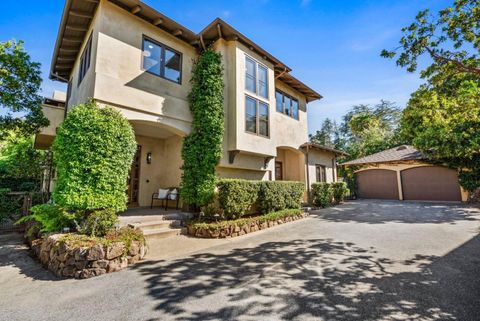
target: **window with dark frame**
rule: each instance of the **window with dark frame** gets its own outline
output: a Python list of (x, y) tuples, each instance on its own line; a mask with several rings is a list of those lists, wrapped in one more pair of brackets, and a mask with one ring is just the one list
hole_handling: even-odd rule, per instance
[(90, 34), (89, 38), (82, 53), (80, 60), (79, 68), (78, 81), (77, 86), (80, 85), (86, 74), (90, 66), (91, 54), (92, 34)]
[(247, 56), (245, 62), (245, 89), (261, 97), (268, 99), (268, 69), (264, 66)]
[(315, 165), (316, 169), (316, 182), (326, 182), (326, 166), (317, 164)]
[(275, 96), (276, 100), (276, 108), (277, 112), (279, 112), (291, 117), (297, 120), (299, 119), (299, 105), (298, 100), (286, 94), (279, 90), (276, 90)]
[(246, 131), (252, 133), (267, 137), (269, 136), (269, 105), (263, 102), (246, 95), (245, 98), (245, 111), (246, 127)]
[(143, 70), (160, 77), (179, 84), (181, 84), (182, 54), (160, 43), (145, 37), (143, 39), (142, 66)]

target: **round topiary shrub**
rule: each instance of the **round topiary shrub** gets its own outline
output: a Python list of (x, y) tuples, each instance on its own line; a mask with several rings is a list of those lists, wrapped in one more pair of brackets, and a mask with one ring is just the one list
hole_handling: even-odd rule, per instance
[(76, 106), (68, 113), (65, 120), (58, 129), (53, 146), (54, 157), (58, 175), (53, 196), (55, 203), (70, 210), (83, 210), (90, 211), (108, 208), (118, 211), (126, 209), (127, 197), (126, 193), (128, 173), (136, 150), (136, 143), (133, 130), (128, 121), (117, 111), (111, 108), (99, 108), (93, 100), (87, 103)]

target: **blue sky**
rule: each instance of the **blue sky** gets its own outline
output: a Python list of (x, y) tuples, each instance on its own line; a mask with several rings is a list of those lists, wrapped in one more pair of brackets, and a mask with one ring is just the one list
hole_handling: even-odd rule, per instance
[[(409, 74), (403, 69), (396, 67), (395, 62), (379, 57), (382, 48), (390, 49), (396, 46), (401, 35), (400, 28), (412, 22), (418, 11), (427, 8), (436, 11), (450, 5), (452, 1), (440, 0), (273, 0), (245, 0), (227, 1), (223, 0), (179, 1), (146, 0), (148, 4), (195, 32), (199, 31), (217, 16), (222, 18), (293, 69), (292, 74), (323, 95), (325, 99), (309, 104), (309, 131), (313, 133), (327, 116), (338, 120), (353, 105), (361, 103), (372, 104), (384, 99), (396, 102), (403, 107), (411, 94), (423, 81), (415, 74)], [(63, 6), (64, 0), (33, 1), (29, 0), (4, 1), (0, 18), (0, 42), (13, 38), (25, 40), (25, 46), (34, 61), (41, 62), (44, 81), (42, 86), (43, 94), (50, 96), (54, 89), (66, 90), (64, 85), (47, 79), (51, 58)]]

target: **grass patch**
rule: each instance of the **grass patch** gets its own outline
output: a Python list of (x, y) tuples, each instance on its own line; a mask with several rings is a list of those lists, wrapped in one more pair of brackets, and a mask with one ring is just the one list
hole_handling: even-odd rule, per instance
[(95, 245), (100, 244), (104, 246), (107, 246), (117, 242), (123, 242), (127, 249), (131, 246), (132, 242), (137, 241), (143, 242), (145, 245), (145, 239), (143, 234), (140, 229), (136, 229), (129, 227), (122, 227), (121, 229), (108, 231), (104, 237), (97, 237), (80, 234), (72, 233), (67, 234), (61, 237), (58, 241), (64, 242), (70, 247), (83, 247), (81, 248), (91, 247)]

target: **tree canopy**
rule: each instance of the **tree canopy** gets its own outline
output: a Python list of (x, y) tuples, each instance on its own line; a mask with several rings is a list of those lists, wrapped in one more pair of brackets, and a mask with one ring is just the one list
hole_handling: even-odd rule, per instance
[(16, 131), (26, 136), (36, 133), (40, 128), (49, 125), (48, 119), (44, 117), (41, 108), (42, 98), (39, 93), (41, 82), (40, 63), (32, 62), (28, 53), (24, 50), (22, 41), (9, 40), (11, 41), (0, 42), (0, 109), (2, 112), (0, 115), (0, 139), (4, 138), (12, 131)]
[(472, 74), (480, 78), (480, 57), (478, 53), (480, 49), (480, 0), (455, 0), (453, 6), (444, 9), (435, 14), (428, 10), (420, 11), (412, 24), (402, 29), (403, 35), (399, 41), (400, 45), (393, 50), (384, 50), (380, 53), (383, 57), (392, 58), (396, 57), (397, 66), (405, 67), (410, 73), (417, 70), (419, 57), (425, 54), (432, 58), (432, 64), (421, 72), (422, 77), (434, 79), (436, 75), (452, 72), (456, 73), (460, 72)]
[(371, 154), (396, 145), (401, 143), (398, 131), (398, 126), (401, 114), (401, 110), (396, 104), (382, 99), (379, 103), (373, 106), (369, 105), (357, 105), (353, 106), (348, 113), (344, 115), (339, 125), (333, 120), (327, 119), (322, 123), (321, 129), (309, 137), (312, 142), (324, 145), (346, 151), (349, 155), (346, 159), (353, 159)]
[(480, 186), (480, 20), (480, 0), (455, 0), (453, 6), (442, 10), (437, 15), (433, 15), (427, 10), (419, 12), (414, 22), (409, 26), (402, 29), (404, 34), (400, 41), (400, 47), (393, 51), (382, 51), (381, 55), (388, 58), (397, 57), (396, 64), (412, 72), (418, 68), (418, 58), (425, 53), (431, 57), (431, 64), (421, 71), (421, 76), (426, 79), (426, 83), (413, 93), (402, 115), (400, 131), (403, 137), (412, 141), (414, 146), (427, 155), (431, 161), (448, 165), (459, 170), (459, 177), (461, 185), (468, 190), (472, 191)]

